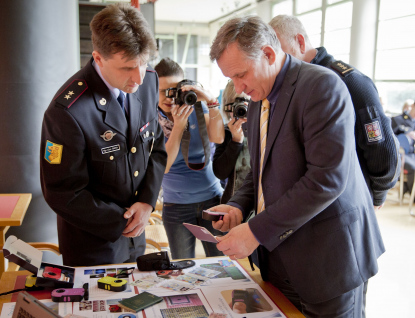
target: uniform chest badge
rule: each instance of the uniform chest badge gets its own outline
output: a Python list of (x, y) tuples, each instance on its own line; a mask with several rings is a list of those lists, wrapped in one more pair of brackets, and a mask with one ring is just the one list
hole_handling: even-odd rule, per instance
[(116, 134), (117, 133), (115, 133), (110, 130), (108, 130), (101, 135), (99, 136), (105, 141), (111, 141)]

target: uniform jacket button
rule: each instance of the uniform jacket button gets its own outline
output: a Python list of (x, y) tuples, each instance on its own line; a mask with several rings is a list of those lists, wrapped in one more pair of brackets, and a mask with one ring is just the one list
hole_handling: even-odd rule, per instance
[(109, 160), (110, 158), (110, 160), (114, 160), (114, 156), (110, 156)]
[(138, 191), (136, 191), (135, 194), (136, 197), (138, 195)]
[(136, 153), (136, 147), (132, 147), (131, 150), (132, 153)]
[(137, 177), (139, 174), (139, 172), (137, 171), (134, 172), (134, 177)]

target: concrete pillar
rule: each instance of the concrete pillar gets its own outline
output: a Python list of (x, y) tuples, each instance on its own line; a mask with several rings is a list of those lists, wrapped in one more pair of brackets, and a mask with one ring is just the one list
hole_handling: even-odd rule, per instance
[(367, 76), (373, 79), (375, 60), (377, 20), (378, 12), (378, 0), (353, 0), (353, 15), (351, 32), (350, 55), (350, 64), (354, 66)]
[(0, 2), (0, 128), (0, 193), (32, 193), (33, 197), (21, 227), (11, 227), (5, 236), (12, 234), (25, 241), (45, 241), (57, 243), (56, 215), (44, 201), (40, 186), (39, 157), (41, 126), (44, 112), (59, 87), (74, 73), (79, 69), (79, 41), (78, 0), (59, 1), (55, 0), (14, 0)]

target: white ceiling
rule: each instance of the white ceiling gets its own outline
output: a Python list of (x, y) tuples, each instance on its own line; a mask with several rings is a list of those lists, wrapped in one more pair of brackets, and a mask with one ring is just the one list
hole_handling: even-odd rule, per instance
[(257, 2), (254, 0), (157, 0), (155, 3), (155, 17), (156, 21), (170, 21), (185, 22), (208, 23), (220, 18), (252, 3)]

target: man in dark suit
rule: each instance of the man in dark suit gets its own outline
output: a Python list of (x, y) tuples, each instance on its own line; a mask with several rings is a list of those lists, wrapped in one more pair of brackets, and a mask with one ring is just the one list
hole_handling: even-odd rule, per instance
[(59, 246), (63, 256), (63, 264), (73, 266), (88, 266), (113, 263), (134, 262), (146, 249), (144, 229), (155, 206), (165, 168), (167, 156), (165, 150), (163, 133), (158, 123), (157, 111), (158, 99), (158, 81), (156, 73), (146, 65), (150, 55), (157, 47), (148, 25), (141, 13), (129, 5), (114, 4), (107, 7), (95, 15), (90, 25), (94, 50), (90, 62), (64, 84), (55, 96), (45, 113), (42, 129), (41, 156), (41, 180), (43, 193), (47, 202), (58, 215), (58, 226)]
[[(218, 238), (217, 248), (233, 259), (244, 258), (257, 249), (262, 277), (280, 289), (306, 317), (361, 317), (364, 306), (364, 288), (369, 278), (378, 272), (377, 258), (385, 251), (369, 192), (364, 180), (356, 154), (354, 135), (354, 114), (352, 101), (345, 85), (335, 73), (325, 68), (305, 63), (283, 52), (273, 29), (257, 17), (245, 17), (230, 20), (221, 27), (211, 47), (210, 56), (212, 61), (216, 60), (224, 75), (232, 79), (237, 93), (244, 92), (251, 96), (248, 114), (248, 142), (251, 159), (251, 171), (246, 178), (243, 185), (227, 205), (219, 205), (211, 210), (227, 212), (222, 221), (214, 222), (214, 227), (230, 233)], [(256, 215), (244, 223), (240, 223), (252, 209), (256, 209)], [(268, 126), (265, 136), (262, 130)]]

